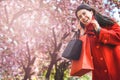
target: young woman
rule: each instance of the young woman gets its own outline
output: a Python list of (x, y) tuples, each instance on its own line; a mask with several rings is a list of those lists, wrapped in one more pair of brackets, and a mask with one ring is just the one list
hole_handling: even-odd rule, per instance
[(94, 70), (92, 72), (93, 76), (93, 80), (120, 80), (120, 27), (118, 23), (108, 17), (102, 15), (94, 9), (88, 5), (86, 4), (80, 4), (82, 5), (78, 6), (76, 12), (75, 11), (76, 16), (78, 19), (82, 28), (83, 28), (85, 32), (84, 34), (87, 34), (87, 39), (89, 39), (90, 43), (91, 50), (91, 54), (93, 58), (93, 60)]

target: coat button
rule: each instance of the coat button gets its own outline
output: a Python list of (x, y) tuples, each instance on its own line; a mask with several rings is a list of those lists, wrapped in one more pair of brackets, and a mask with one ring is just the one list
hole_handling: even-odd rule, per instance
[(96, 36), (93, 37), (96, 38)]
[(104, 40), (104, 43), (107, 43), (107, 40)]
[(100, 59), (101, 60), (103, 60), (102, 56)]
[(104, 72), (106, 73), (107, 71), (105, 68)]
[(93, 56), (91, 56), (91, 59), (93, 59)]
[(96, 46), (96, 48), (99, 48), (101, 46)]

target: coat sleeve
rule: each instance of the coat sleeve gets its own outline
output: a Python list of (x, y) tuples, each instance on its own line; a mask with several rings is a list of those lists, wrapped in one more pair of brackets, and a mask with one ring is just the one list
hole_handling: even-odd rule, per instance
[(120, 24), (119, 26), (116, 22), (116, 24), (114, 24), (112, 28), (108, 30), (108, 29), (101, 28), (99, 36), (99, 41), (105, 44), (118, 45), (120, 45)]

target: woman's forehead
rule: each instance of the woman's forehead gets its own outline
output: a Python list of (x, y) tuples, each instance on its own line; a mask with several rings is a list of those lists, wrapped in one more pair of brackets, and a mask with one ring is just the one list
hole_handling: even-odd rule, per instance
[(89, 10), (85, 9), (81, 9), (76, 13), (79, 14), (85, 12), (91, 12)]

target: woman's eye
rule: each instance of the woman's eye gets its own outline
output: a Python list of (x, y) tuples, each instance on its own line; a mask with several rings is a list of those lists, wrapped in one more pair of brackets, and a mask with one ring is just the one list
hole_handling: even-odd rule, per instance
[(83, 18), (81, 17), (83, 16), (79, 16), (79, 19)]
[(83, 12), (83, 16), (84, 15), (87, 13)]
[(79, 15), (79, 19), (83, 18), (81, 17), (84, 16), (87, 14), (84, 12), (82, 14), (83, 15)]

